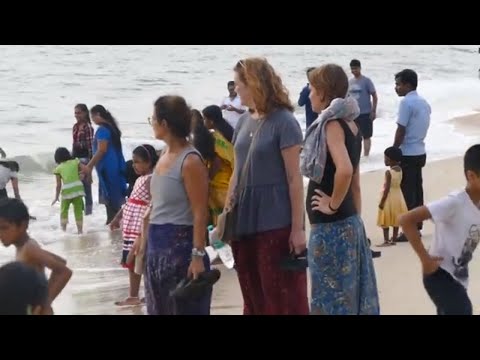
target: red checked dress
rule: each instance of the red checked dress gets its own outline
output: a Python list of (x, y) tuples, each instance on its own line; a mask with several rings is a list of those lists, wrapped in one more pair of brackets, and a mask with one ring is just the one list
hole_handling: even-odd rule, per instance
[(123, 209), (122, 225), (123, 243), (122, 259), (121, 264), (126, 268), (126, 259), (136, 239), (141, 235), (143, 218), (150, 204), (151, 198), (150, 192), (147, 186), (151, 179), (151, 175), (144, 175), (137, 179), (131, 194)]

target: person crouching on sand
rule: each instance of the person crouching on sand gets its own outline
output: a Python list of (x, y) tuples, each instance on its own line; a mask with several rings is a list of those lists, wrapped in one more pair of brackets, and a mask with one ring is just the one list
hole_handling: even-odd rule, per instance
[(0, 200), (0, 240), (6, 248), (14, 244), (16, 251), (16, 260), (34, 268), (42, 274), (45, 274), (45, 268), (48, 268), (51, 272), (48, 282), (48, 298), (43, 311), (43, 315), (52, 315), (53, 311), (51, 306), (53, 302), (65, 287), (72, 275), (72, 270), (69, 269), (65, 260), (54, 254), (42, 249), (38, 243), (29, 236), (28, 231), (30, 216), (27, 208), (21, 200), (15, 199)]
[[(421, 261), (424, 287), (437, 309), (437, 315), (473, 315), (472, 305), (467, 290), (469, 279), (469, 264), (480, 241), (480, 145), (475, 145), (466, 152), (464, 159), (464, 170), (467, 184), (464, 190), (450, 194), (444, 198), (425, 206), (418, 207), (401, 217), (400, 222), (405, 235)], [(427, 220), (433, 220), (435, 227), (434, 238), (429, 250), (426, 249), (421, 240), (418, 224)]]

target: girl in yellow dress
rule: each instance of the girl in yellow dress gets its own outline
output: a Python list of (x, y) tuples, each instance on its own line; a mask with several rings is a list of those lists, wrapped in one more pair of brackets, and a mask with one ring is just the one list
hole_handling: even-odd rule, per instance
[[(399, 217), (409, 211), (408, 210), (401, 188), (402, 176), (402, 171), (400, 164), (402, 157), (402, 151), (398, 148), (394, 147), (390, 147), (385, 150), (385, 165), (391, 168), (385, 172), (385, 182), (382, 197), (379, 206), (377, 225), (383, 229), (384, 237), (384, 243), (380, 246), (382, 247), (395, 245), (398, 236), (399, 226)], [(393, 228), (393, 237), (389, 239), (389, 231), (392, 226)]]
[(223, 211), (228, 191), (228, 187), (233, 170), (234, 154), (232, 140), (234, 129), (224, 120), (220, 107), (216, 106), (209, 106), (203, 110), (203, 116), (197, 110), (193, 110), (193, 144), (202, 155), (209, 170), (210, 185), (209, 194), (209, 206), (211, 217), (211, 225), (216, 226), (218, 217)]

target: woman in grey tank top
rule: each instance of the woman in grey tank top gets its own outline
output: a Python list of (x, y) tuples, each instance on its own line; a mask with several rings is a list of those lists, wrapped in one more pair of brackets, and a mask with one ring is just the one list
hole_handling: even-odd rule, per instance
[(149, 315), (210, 315), (211, 289), (200, 298), (180, 301), (169, 296), (181, 280), (191, 274), (194, 278), (209, 268), (209, 260), (205, 253), (207, 220), (208, 216), (208, 173), (200, 155), (187, 141), (191, 128), (191, 111), (183, 98), (176, 96), (163, 96), (155, 102), (152, 126), (156, 138), (166, 143), (166, 148), (153, 173), (151, 183), (152, 204), (146, 253), (145, 286), (147, 311)]

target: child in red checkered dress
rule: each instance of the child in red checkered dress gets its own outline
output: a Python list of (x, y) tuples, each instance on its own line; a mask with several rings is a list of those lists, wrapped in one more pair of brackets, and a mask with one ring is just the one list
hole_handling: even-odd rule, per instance
[(134, 273), (135, 263), (129, 263), (127, 259), (136, 239), (141, 236), (143, 219), (146, 212), (150, 205), (151, 198), (150, 187), (151, 175), (158, 159), (155, 149), (149, 145), (143, 145), (136, 148), (133, 152), (132, 158), (134, 170), (139, 176), (135, 183), (131, 194), (127, 202), (117, 215), (110, 225), (112, 230), (117, 229), (121, 223), (123, 239), (123, 247), (121, 265), (125, 268), (129, 270), (130, 286), (130, 293), (127, 299), (114, 303), (118, 306), (136, 306), (142, 304), (139, 296), (139, 292), (141, 280), (141, 275)]

